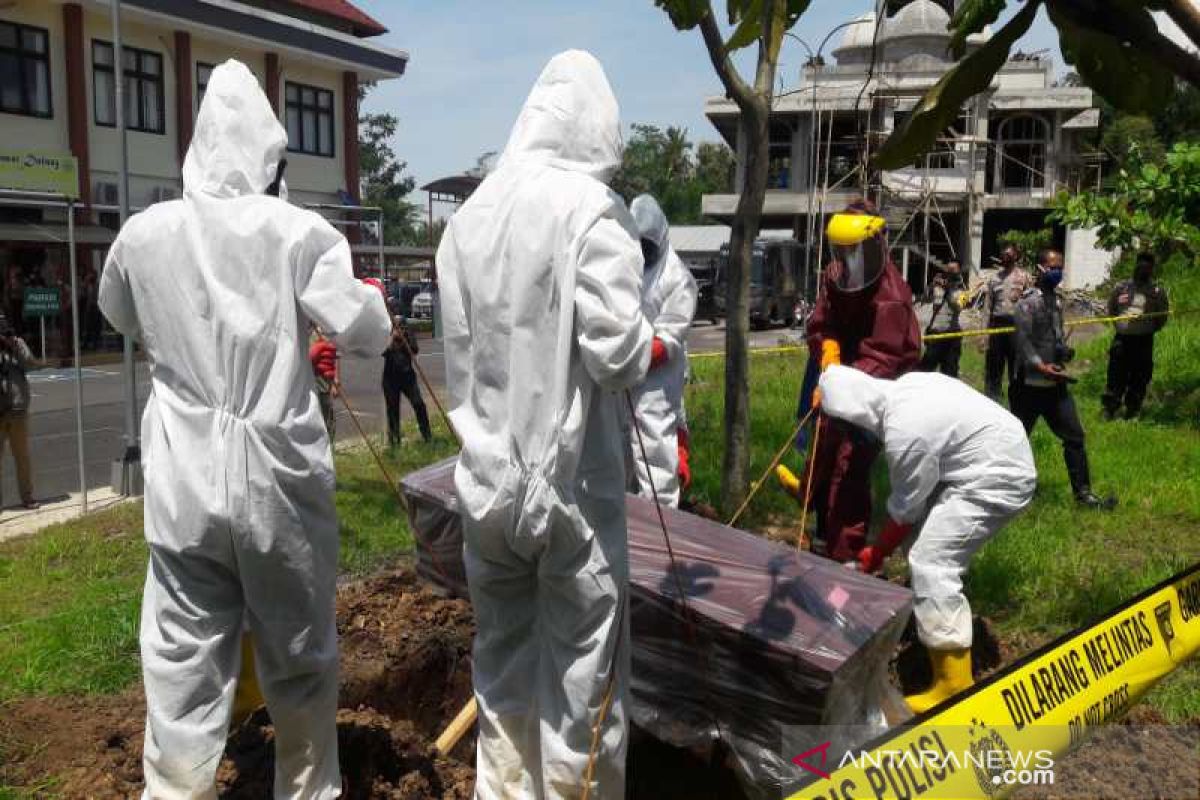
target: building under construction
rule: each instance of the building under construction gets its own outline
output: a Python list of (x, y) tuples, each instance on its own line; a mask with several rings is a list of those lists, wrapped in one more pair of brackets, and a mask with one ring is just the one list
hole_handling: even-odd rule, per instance
[[(888, 217), (895, 261), (914, 288), (924, 285), (933, 266), (954, 257), (973, 270), (988, 266), (998, 251), (997, 235), (1009, 230), (1036, 230), (1048, 227), (1044, 219), (1050, 199), (1059, 191), (1095, 187), (1101, 179), (1101, 166), (1088, 144), (1100, 121), (1090, 88), (1056, 82), (1052, 61), (1037, 55), (1013, 54), (986, 90), (969, 101), (932, 150), (909, 167), (880, 173), (866, 169), (869, 156), (951, 66), (949, 21), (954, 2), (915, 1), (880, 3), (882, 21), (872, 11), (842, 26), (831, 64), (825, 64), (820, 51), (810, 55), (798, 88), (780, 91), (774, 102), (771, 122), (768, 190), (764, 206), (763, 228), (792, 228), (798, 239), (819, 242), (825, 216), (842, 209), (852, 197), (868, 194)], [(1067, 287), (1094, 285), (1104, 279), (1111, 255), (1096, 248), (1094, 231), (1054, 228), (1055, 243), (1066, 252)], [(705, 114), (739, 156), (735, 192), (741, 190), (744, 146), (739, 133), (739, 109), (731, 99), (709, 98)], [(738, 194), (705, 195), (702, 209), (708, 217), (724, 222), (732, 218), (738, 202)], [(980, 47), (990, 31), (968, 38), (968, 50)]]

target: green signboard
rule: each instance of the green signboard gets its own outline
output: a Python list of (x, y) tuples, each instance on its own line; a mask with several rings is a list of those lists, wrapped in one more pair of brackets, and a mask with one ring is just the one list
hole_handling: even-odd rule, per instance
[(31, 318), (55, 316), (61, 312), (61, 305), (59, 291), (55, 288), (37, 287), (25, 288), (24, 296), (23, 313), (24, 318)]
[(74, 156), (6, 148), (0, 148), (0, 189), (34, 192), (54, 193), (75, 199), (79, 198), (78, 162)]

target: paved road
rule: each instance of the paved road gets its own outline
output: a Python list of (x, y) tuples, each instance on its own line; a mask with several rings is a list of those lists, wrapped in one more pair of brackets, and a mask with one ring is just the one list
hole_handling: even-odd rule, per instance
[[(71, 369), (50, 369), (30, 373), (32, 397), (31, 424), (31, 446), (36, 496), (45, 501), (79, 489), (75, 415), (75, 374)], [(83, 378), (85, 467), (89, 488), (110, 484), (112, 462), (124, 451), (123, 385), (120, 364), (85, 369)], [(345, 357), (341, 364), (343, 385), (363, 427), (369, 433), (381, 433), (385, 427), (383, 401), (379, 386), (382, 364), (379, 358), (363, 359)], [(444, 384), (444, 363), (441, 343), (425, 337), (420, 339), (419, 364), (441, 395)], [(688, 342), (693, 353), (723, 349), (724, 327), (703, 322), (693, 325)], [(0, 458), (0, 501), (7, 507), (18, 500), (12, 461), (6, 454)], [(338, 403), (338, 437), (358, 436), (343, 405)], [(752, 346), (769, 346), (777, 343), (781, 330), (753, 332), (751, 336)], [(138, 364), (139, 403), (143, 404), (150, 391), (146, 364)], [(405, 401), (402, 412), (406, 417), (412, 413)], [(431, 416), (438, 412), (427, 399)]]

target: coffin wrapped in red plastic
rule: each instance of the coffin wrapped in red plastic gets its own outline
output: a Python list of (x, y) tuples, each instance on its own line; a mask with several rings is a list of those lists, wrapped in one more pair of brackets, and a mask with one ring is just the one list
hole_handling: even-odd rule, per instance
[[(905, 714), (903, 701), (888, 679), (889, 662), (911, 611), (912, 595), (908, 589), (852, 571), (836, 563), (676, 509), (663, 509), (680, 575), (673, 576), (662, 529), (653, 502), (630, 494), (627, 504), (631, 585), (632, 675), (632, 721), (656, 737), (678, 747), (705, 748), (720, 740), (732, 754), (744, 785), (753, 796), (775, 796), (806, 774), (791, 763), (792, 757), (819, 743), (833, 728), (857, 731), (856, 738), (879, 732)], [(418, 570), (454, 594), (466, 595), (461, 529), (453, 483), (454, 458), (405, 476), (401, 484), (410, 506), (410, 522), (418, 542)], [(678, 585), (687, 594), (687, 608), (680, 603)]]

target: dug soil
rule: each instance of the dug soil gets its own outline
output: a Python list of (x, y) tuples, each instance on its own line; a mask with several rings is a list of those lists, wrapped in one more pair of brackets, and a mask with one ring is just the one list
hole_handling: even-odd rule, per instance
[(1126, 719), (1100, 728), (1082, 747), (1057, 761), (1054, 767), (1053, 785), (1021, 787), (1010, 796), (1018, 800), (1127, 800), (1131, 798), (1160, 798), (1164, 800), (1193, 800), (1200, 797), (1200, 719), (1179, 725), (1171, 725), (1154, 709), (1142, 706), (1133, 709)]
[[(342, 586), (337, 603), (341, 658), (340, 710), (337, 718), (341, 764), (348, 799), (463, 800), (472, 796), (474, 735), (467, 735), (447, 758), (437, 755), (431, 742), (470, 697), (469, 651), (475, 625), (467, 602), (438, 596), (409, 571), (396, 571)], [(121, 695), (89, 698), (33, 698), (0, 706), (0, 785), (17, 789), (17, 796), (112, 799), (139, 797), (142, 787), (143, 700), (139, 686)], [(1142, 776), (1140, 797), (1197, 797), (1195, 768), (1179, 770), (1180, 765), (1195, 765), (1200, 726), (1164, 728), (1153, 712), (1136, 708), (1129, 721), (1106, 728), (1094, 741), (1057, 763), (1054, 787), (1032, 787), (1017, 794), (1024, 800), (1075, 797), (1129, 797), (1128, 785), (1118, 789), (1112, 775)], [(721, 752), (697, 754), (671, 748), (634, 729), (629, 754), (627, 795), (633, 800), (735, 800), (744, 796)], [(217, 775), (222, 798), (269, 798), (273, 775), (273, 727), (262, 709), (232, 733)], [(992, 635), (987, 624), (977, 620), (975, 662), (984, 676), (1016, 656)], [(896, 677), (909, 692), (928, 680), (928, 666), (907, 640), (894, 664)]]
[[(470, 696), (469, 652), (475, 624), (467, 602), (439, 597), (423, 585), (410, 571), (386, 574), (343, 586), (338, 592), (337, 623), (341, 649), (340, 708), (337, 719), (341, 765), (349, 798), (387, 798), (391, 800), (466, 800), (473, 791), (473, 735), (461, 742), (447, 759), (438, 756), (431, 745), (446, 720), (451, 719)], [(3, 708), (4, 729), (0, 736), (0, 785), (23, 788), (27, 794), (73, 798), (130, 798), (141, 794), (144, 702), (139, 687), (123, 695), (94, 698), (40, 698), (15, 702)], [(259, 799), (270, 796), (273, 777), (273, 729), (265, 711), (260, 711), (232, 734), (217, 776), (222, 797)]]

